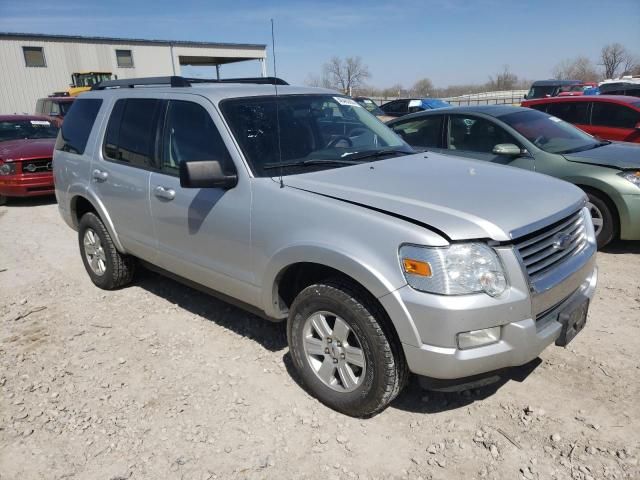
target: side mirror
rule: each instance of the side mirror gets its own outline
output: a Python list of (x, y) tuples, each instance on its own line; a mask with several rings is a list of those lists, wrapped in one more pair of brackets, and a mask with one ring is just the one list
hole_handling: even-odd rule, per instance
[(496, 144), (493, 149), (493, 153), (497, 155), (512, 156), (518, 156), (522, 154), (521, 149), (517, 145), (513, 144)]
[(181, 162), (179, 167), (180, 173), (180, 185), (184, 188), (215, 188), (230, 189), (236, 186), (238, 179), (236, 174), (230, 175), (226, 175), (223, 171), (220, 162), (215, 160), (209, 161), (201, 161)]

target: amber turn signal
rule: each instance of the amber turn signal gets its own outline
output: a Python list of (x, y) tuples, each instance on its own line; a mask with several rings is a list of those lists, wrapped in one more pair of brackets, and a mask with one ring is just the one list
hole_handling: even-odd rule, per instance
[(404, 258), (403, 257), (402, 261), (405, 272), (413, 275), (417, 275), (427, 277), (432, 277), (432, 272), (431, 268), (430, 263), (412, 259)]

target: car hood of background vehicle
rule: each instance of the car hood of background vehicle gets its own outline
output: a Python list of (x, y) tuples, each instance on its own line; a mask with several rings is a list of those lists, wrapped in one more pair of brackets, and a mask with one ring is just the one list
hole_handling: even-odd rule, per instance
[(551, 177), (519, 169), (431, 153), (392, 158), (370, 163), (285, 177), (285, 182), (288, 186), (349, 202), (406, 219), (410, 221), (428, 226), (452, 240), (491, 238), (497, 241), (509, 241), (562, 218), (576, 210), (584, 201), (584, 193), (575, 186)]
[(622, 169), (627, 169), (640, 168), (640, 144), (624, 142), (612, 142), (612, 143), (593, 149), (575, 153), (564, 155), (565, 158), (570, 161), (617, 168)]
[(44, 139), (23, 139), (0, 142), (0, 158), (4, 161), (18, 161), (26, 159), (41, 158), (52, 158), (56, 138), (46, 138)]

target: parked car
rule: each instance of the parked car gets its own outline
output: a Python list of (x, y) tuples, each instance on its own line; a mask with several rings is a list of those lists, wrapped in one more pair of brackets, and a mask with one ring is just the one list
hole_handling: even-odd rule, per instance
[(0, 205), (5, 204), (9, 197), (16, 197), (50, 195), (54, 193), (52, 170), (52, 158), (55, 140), (59, 129), (46, 117), (27, 115), (0, 115)]
[(583, 83), (578, 80), (557, 80), (553, 79), (551, 80), (542, 80), (533, 82), (527, 94), (525, 95), (524, 99), (532, 99), (550, 97), (555, 97), (561, 92), (563, 88), (569, 87), (575, 85), (580, 85)]
[(606, 95), (620, 95), (629, 96), (640, 97), (640, 83), (610, 83), (599, 87), (600, 93)]
[[(389, 126), (413, 146), (448, 155), (462, 156), (521, 168), (547, 174), (573, 183), (585, 191), (589, 199), (589, 207), (596, 230), (599, 247), (603, 247), (616, 237), (628, 240), (640, 240), (640, 145), (628, 143), (614, 143), (597, 139), (561, 119), (536, 110), (520, 107), (490, 105), (475, 107), (460, 107), (432, 112), (424, 112), (392, 121)], [(530, 203), (539, 200), (539, 195), (528, 196), (516, 194), (513, 201)]]
[(522, 106), (531, 108), (548, 113), (575, 125), (588, 133), (602, 139), (640, 143), (640, 98), (636, 97), (612, 95), (598, 95), (579, 98), (568, 98), (560, 97), (544, 99), (523, 101)]
[(428, 110), (443, 108), (451, 106), (448, 102), (439, 99), (431, 98), (424, 98), (420, 99), (402, 99), (394, 100), (384, 104), (380, 108), (387, 116), (394, 117), (398, 117), (412, 113)]
[(396, 117), (386, 115), (384, 111), (382, 111), (378, 105), (371, 99), (367, 97), (354, 97), (354, 100), (357, 102), (383, 122), (386, 122)]
[[(330, 90), (280, 85), (277, 97), (271, 85), (199, 83), (172, 77), (110, 81), (79, 97), (64, 121), (53, 160), (60, 214), (78, 233), (80, 253), (89, 277), (99, 288), (114, 289), (131, 283), (137, 261), (234, 302), (270, 320), (286, 321), (291, 360), (307, 388), (326, 405), (352, 416), (369, 416), (381, 410), (403, 389), (409, 374), (468, 383), (499, 369), (532, 361), (550, 344), (565, 345), (583, 328), (596, 283), (595, 238), (583, 191), (568, 183), (530, 172), (437, 155), (416, 154), (405, 142), (355, 101)], [(532, 199), (524, 210), (514, 201), (515, 197)]]
[(585, 91), (589, 89), (597, 87), (597, 83), (589, 82), (584, 83), (575, 85), (571, 85), (563, 87), (562, 86), (558, 95), (559, 97), (568, 96), (579, 96), (584, 95)]
[(63, 96), (59, 97), (48, 97), (37, 100), (35, 115), (46, 116), (55, 124), (59, 126), (62, 122), (64, 117), (68, 111), (76, 97)]

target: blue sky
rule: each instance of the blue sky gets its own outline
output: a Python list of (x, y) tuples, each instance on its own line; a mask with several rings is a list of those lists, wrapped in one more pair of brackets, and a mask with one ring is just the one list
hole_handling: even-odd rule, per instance
[[(549, 78), (554, 65), (564, 58), (585, 55), (595, 60), (603, 44), (619, 41), (640, 56), (640, 0), (615, 0), (615, 7), (600, 0), (559, 1), (443, 0), (410, 0), (381, 2), (376, 0), (328, 1), (184, 0), (45, 0), (0, 0), (0, 31), (108, 36), (270, 44), (270, 17), (275, 19), (278, 74), (292, 83), (302, 83), (310, 73), (319, 73), (323, 63), (332, 56), (361, 56), (372, 72), (371, 84), (380, 87), (398, 83), (409, 86), (419, 78), (428, 77), (438, 86), (463, 83), (482, 83), (506, 64), (519, 76), (530, 79)], [(257, 62), (243, 65), (222, 66), (222, 76), (259, 74)]]

